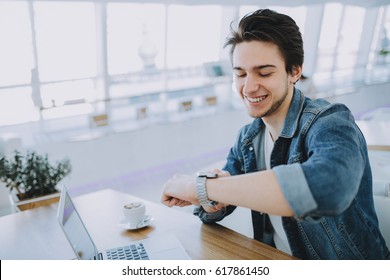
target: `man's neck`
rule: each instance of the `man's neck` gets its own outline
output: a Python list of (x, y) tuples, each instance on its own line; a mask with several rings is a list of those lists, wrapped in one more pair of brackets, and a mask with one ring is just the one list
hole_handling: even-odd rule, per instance
[(288, 95), (288, 96), (278, 110), (271, 115), (262, 118), (263, 121), (269, 130), (271, 135), (272, 139), (276, 140), (279, 136), (283, 128), (286, 117), (292, 101), (293, 93), (292, 93)]

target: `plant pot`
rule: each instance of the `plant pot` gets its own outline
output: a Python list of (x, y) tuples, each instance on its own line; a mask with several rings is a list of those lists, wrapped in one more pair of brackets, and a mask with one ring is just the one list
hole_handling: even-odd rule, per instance
[(58, 202), (60, 198), (60, 193), (59, 191), (55, 193), (42, 196), (28, 199), (19, 199), (18, 195), (13, 191), (12, 190), (9, 194), (10, 201), (14, 208), (18, 211), (23, 211), (35, 208), (52, 204)]

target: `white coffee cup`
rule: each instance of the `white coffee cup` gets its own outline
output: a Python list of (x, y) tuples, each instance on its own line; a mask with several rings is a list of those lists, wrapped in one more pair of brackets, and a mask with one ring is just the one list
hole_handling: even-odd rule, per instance
[(145, 204), (142, 202), (137, 202), (126, 203), (123, 207), (122, 210), (127, 223), (132, 227), (136, 227), (141, 224), (145, 217), (145, 211), (146, 213)]

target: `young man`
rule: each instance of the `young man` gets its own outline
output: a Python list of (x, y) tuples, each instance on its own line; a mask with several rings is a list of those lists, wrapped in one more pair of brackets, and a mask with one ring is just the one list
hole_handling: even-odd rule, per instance
[(161, 202), (169, 206), (201, 205), (197, 214), (203, 222), (209, 223), (221, 220), (238, 206), (251, 208), (255, 238), (302, 259), (390, 259), (390, 253), (378, 228), (378, 221), (374, 210), (372, 188), (372, 178), (365, 140), (355, 123), (350, 111), (342, 104), (331, 104), (323, 100), (311, 100), (293, 87), (302, 74), (303, 54), (303, 45), (299, 28), (290, 17), (267, 9), (257, 11), (244, 17), (240, 22), (237, 31), (233, 31), (225, 46), (231, 46), (231, 57), (236, 88), (249, 113), (254, 119), (253, 123), (242, 128), (235, 144), (230, 151), (223, 171), (213, 170), (216, 174), (202, 174), (196, 178), (185, 175), (176, 175), (165, 184)]

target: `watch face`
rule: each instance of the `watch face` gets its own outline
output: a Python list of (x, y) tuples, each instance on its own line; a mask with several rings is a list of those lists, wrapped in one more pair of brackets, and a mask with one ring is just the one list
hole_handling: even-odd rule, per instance
[(215, 178), (219, 177), (218, 176), (218, 174), (211, 172), (200, 172), (196, 175), (199, 177), (205, 177), (210, 179)]

